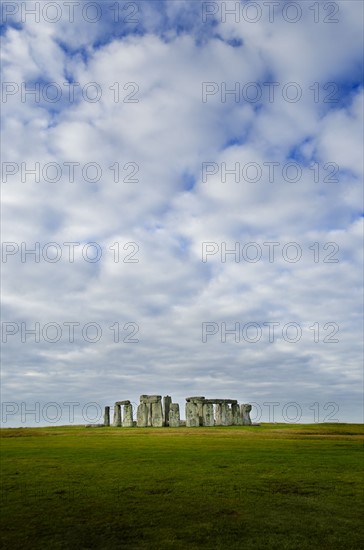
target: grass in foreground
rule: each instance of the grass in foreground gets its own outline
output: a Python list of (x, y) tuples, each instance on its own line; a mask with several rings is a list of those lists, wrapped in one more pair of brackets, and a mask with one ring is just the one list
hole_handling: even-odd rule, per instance
[(128, 550), (201, 549), (334, 549), (356, 550), (364, 545), (363, 530), (363, 434), (361, 425), (335, 424), (307, 425), (268, 424), (257, 427), (143, 429), (64, 427), (1, 430), (2, 518), (2, 546), (7, 549), (124, 549)]

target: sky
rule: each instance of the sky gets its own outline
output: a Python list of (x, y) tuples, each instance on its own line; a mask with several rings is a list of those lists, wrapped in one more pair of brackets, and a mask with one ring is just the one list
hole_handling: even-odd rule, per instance
[(169, 395), (180, 404), (182, 418), (186, 396), (233, 399), (253, 404), (252, 421), (315, 422), (363, 422), (362, 318), (363, 132), (363, 3), (353, 0), (330, 2), (204, 2), (197, 0), (79, 2), (2, 2), (2, 50), (2, 424), (6, 427), (102, 422), (103, 407), (128, 398), (137, 405), (141, 394)]

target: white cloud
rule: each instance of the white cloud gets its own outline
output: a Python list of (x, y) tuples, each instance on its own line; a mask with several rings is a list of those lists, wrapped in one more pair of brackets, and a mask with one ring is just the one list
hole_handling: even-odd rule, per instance
[[(41, 251), (39, 264), (29, 254), (23, 263), (19, 252), (4, 262), (4, 322), (19, 323), (19, 331), (4, 344), (3, 396), (5, 401), (96, 401), (105, 406), (122, 397), (137, 401), (139, 393), (169, 393), (182, 404), (185, 396), (193, 393), (237, 398), (241, 401), (298, 401), (310, 420), (310, 403), (338, 402), (340, 420), (359, 420), (361, 363), (359, 307), (361, 251), (360, 180), (362, 176), (361, 89), (351, 87), (357, 77), (360, 33), (352, 2), (340, 2), (340, 21), (336, 24), (315, 24), (306, 10), (301, 21), (290, 25), (280, 17), (272, 24), (265, 18), (255, 24), (218, 23), (214, 28), (203, 24), (198, 8), (189, 2), (167, 4), (159, 16), (151, 3), (142, 3), (140, 27), (147, 32), (113, 36), (109, 15), (94, 26), (80, 19), (73, 25), (28, 22), (21, 29), (9, 28), (4, 36), (4, 79), (8, 82), (39, 80), (57, 82), (65, 94), (59, 104), (22, 102), (19, 94), (10, 95), (4, 107), (4, 161), (32, 166), (55, 162), (63, 169), (59, 182), (21, 180), (21, 170), (3, 185), (3, 240), (32, 248), (39, 241)], [(267, 80), (280, 82), (275, 101), (259, 104), (220, 97), (223, 84), (255, 82), (266, 92)], [(20, 340), (20, 323), (59, 324), (63, 331), (59, 342)], [(100, 101), (93, 103), (79, 97), (73, 104), (66, 101), (64, 83), (70, 77), (82, 87), (96, 81), (103, 93)], [(347, 85), (335, 105), (316, 102), (309, 85), (333, 81)], [(221, 343), (221, 325), (224, 321), (227, 328), (256, 322), (262, 329), (262, 338), (255, 343), (229, 336)], [(256, 163), (263, 169), (260, 181), (235, 180), (231, 174), (222, 182), (222, 162), (230, 169)], [(228, 249), (253, 243), (263, 256), (256, 264), (245, 257), (237, 264), (231, 254), (221, 261), (222, 242)], [(282, 88), (286, 82), (297, 82), (302, 89), (302, 99), (294, 104), (282, 98)], [(89, 163), (99, 163), (103, 174), (98, 182), (83, 181), (82, 168)], [(82, 327), (97, 322), (103, 334), (95, 344), (82, 339)], [(118, 161), (122, 178), (131, 173), (129, 162), (138, 167), (137, 182), (115, 181), (111, 167)], [(56, 264), (43, 259), (45, 243), (58, 242), (62, 256)], [(113, 342), (116, 321), (120, 324), (121, 341), (138, 325), (138, 343)], [(82, 257), (90, 242), (97, 242), (103, 254), (95, 264)], [(283, 180), (288, 162), (300, 163), (302, 172), (297, 182)], [(292, 321), (302, 329), (302, 338), (294, 344), (281, 329)], [(201, 342), (203, 322), (216, 322), (220, 332)], [(215, 82), (219, 92), (202, 102), (202, 82)], [(218, 252), (202, 263), (202, 242), (215, 242)], [(201, 164), (213, 162), (219, 171), (204, 181)], [(266, 322), (279, 322), (276, 341), (270, 342)], [(66, 322), (78, 322), (73, 343), (69, 343)], [(339, 165), (338, 182), (327, 182), (332, 166), (327, 162)], [(70, 182), (65, 163), (77, 162), (75, 181)], [(296, 263), (290, 260), (294, 241), (303, 254)], [(339, 328), (337, 343), (324, 342), (337, 324)], [(269, 181), (268, 163), (278, 163), (274, 181)], [(113, 83), (120, 82), (121, 101), (114, 102)], [(70, 264), (68, 242), (76, 242), (75, 261)], [(135, 91), (138, 103), (123, 103), (124, 95)], [(278, 242), (272, 263), (266, 242)], [(122, 260), (134, 253), (139, 263), (126, 263)], [(242, 45), (234, 48), (226, 41), (241, 38)], [(115, 243), (119, 243), (120, 261), (114, 262)], [(80, 52), (72, 56), (60, 43)], [(314, 323), (321, 333), (315, 343)], [(318, 182), (312, 164), (319, 165)], [(136, 87), (122, 88), (126, 83), (136, 83)]]

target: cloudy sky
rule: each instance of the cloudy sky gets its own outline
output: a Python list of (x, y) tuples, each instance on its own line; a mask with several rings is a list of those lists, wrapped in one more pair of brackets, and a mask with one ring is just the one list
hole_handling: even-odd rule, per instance
[(254, 420), (362, 422), (362, 338), (361, 299), (363, 202), (362, 121), (363, 97), (362, 70), (362, 2), (347, 0), (332, 2), (202, 2), (198, 0), (111, 2), (2, 2), (2, 200), (2, 300), (2, 420), (5, 426), (98, 421), (101, 408), (123, 398), (138, 403), (140, 394), (168, 394), (183, 407), (186, 395), (229, 398), (254, 404)]

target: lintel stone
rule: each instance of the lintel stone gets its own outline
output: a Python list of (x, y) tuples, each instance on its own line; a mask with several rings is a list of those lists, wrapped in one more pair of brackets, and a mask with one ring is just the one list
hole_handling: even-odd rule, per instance
[(140, 402), (149, 404), (150, 403), (157, 403), (161, 401), (162, 397), (163, 396), (157, 395), (141, 395), (140, 398)]
[(199, 400), (197, 401), (205, 400), (205, 397), (203, 396), (191, 396), (193, 397), (188, 397), (187, 396), (186, 401), (195, 401)]
[(237, 400), (225, 399), (207, 399), (206, 398), (205, 403), (220, 404), (237, 404), (238, 402)]

